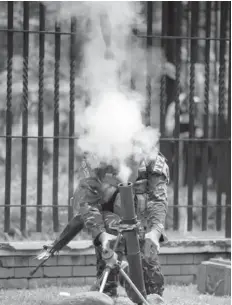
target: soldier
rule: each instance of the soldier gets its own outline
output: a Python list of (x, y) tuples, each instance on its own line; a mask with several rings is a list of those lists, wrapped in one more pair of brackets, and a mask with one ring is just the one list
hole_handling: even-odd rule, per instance
[[(164, 278), (162, 274), (158, 256), (160, 245), (166, 238), (164, 231), (164, 227), (167, 210), (167, 185), (169, 181), (169, 169), (165, 158), (161, 153), (155, 152), (151, 157), (144, 158), (139, 161), (131, 158), (128, 162), (132, 171), (132, 176), (128, 179), (133, 183), (134, 193), (134, 199), (137, 217), (141, 223), (140, 234), (140, 244), (145, 285), (147, 294), (157, 294), (162, 296), (164, 285)], [(53, 250), (58, 251), (63, 247), (84, 227), (91, 232), (92, 237), (95, 248), (97, 260), (97, 279), (101, 277), (105, 266), (105, 262), (102, 258), (102, 251), (106, 251), (110, 248), (110, 243), (116, 239), (116, 234), (109, 229), (109, 224), (112, 220), (120, 222), (121, 216), (120, 199), (118, 185), (120, 181), (117, 171), (113, 166), (102, 164), (96, 168), (90, 167), (83, 161), (82, 168), (84, 176), (80, 181), (74, 195), (74, 202), (77, 213), (65, 228), (61, 234), (52, 245)], [(106, 12), (101, 12), (99, 16), (102, 35), (106, 48), (104, 55), (105, 59), (114, 59), (114, 54), (112, 50), (111, 35), (111, 26), (109, 18)], [(119, 279), (116, 269), (110, 272), (104, 291), (107, 294), (113, 297), (117, 295), (117, 288)], [(122, 242), (116, 251), (121, 258), (126, 254), (126, 245)], [(120, 281), (125, 287), (129, 297), (131, 297), (130, 288), (127, 284)], [(94, 286), (93, 290), (98, 288)]]
[[(154, 156), (142, 160), (140, 163), (130, 160), (130, 165), (132, 172), (130, 180), (133, 184), (135, 208), (138, 219), (141, 223), (140, 233), (139, 237), (145, 286), (147, 294), (157, 294), (162, 296), (164, 288), (164, 279), (158, 257), (160, 242), (166, 241), (166, 236), (164, 232), (164, 227), (167, 210), (167, 185), (169, 181), (169, 169), (165, 158), (162, 154), (157, 152)], [(74, 200), (78, 214), (74, 217), (63, 231), (58, 239), (53, 243), (54, 248), (58, 244), (63, 246), (68, 243), (81, 228), (80, 223), (80, 214), (85, 227), (91, 232), (92, 237), (95, 248), (97, 260), (97, 279), (101, 278), (103, 272), (105, 267), (105, 262), (102, 258), (102, 251), (107, 251), (112, 241), (116, 239), (116, 233), (110, 231), (109, 224), (112, 220), (121, 221), (120, 199), (118, 185), (121, 182), (117, 175), (117, 171), (112, 166), (102, 165), (95, 169), (91, 169), (85, 161), (81, 169), (85, 176), (80, 181), (74, 195)], [(112, 269), (107, 281), (104, 292), (112, 297), (117, 296), (117, 289), (119, 277), (115, 269)], [(122, 258), (126, 253), (126, 248), (122, 241), (116, 252)], [(127, 283), (120, 282), (125, 288), (130, 298), (130, 288)], [(92, 290), (98, 289), (94, 284)]]

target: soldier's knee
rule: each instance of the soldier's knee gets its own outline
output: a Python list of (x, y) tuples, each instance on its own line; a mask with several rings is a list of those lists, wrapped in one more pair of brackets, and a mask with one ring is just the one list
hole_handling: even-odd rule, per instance
[(154, 286), (156, 287), (152, 286), (154, 287), (146, 287), (146, 293), (147, 295), (156, 294), (160, 296), (161, 297), (163, 296), (164, 286), (158, 287), (160, 286)]
[(145, 283), (145, 287), (147, 295), (153, 294), (157, 294), (161, 296), (163, 295), (164, 287), (164, 278), (162, 274), (157, 274), (152, 278), (151, 278), (146, 282)]
[(164, 288), (164, 276), (163, 276), (160, 264), (157, 257), (157, 259), (149, 263), (144, 260), (143, 263), (144, 277), (144, 281), (147, 295), (152, 294), (157, 294), (161, 296), (162, 296)]

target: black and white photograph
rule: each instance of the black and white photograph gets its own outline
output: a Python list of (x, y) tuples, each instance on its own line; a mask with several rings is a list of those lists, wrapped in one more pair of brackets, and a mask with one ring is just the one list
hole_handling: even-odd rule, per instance
[(200, 305), (231, 305), (231, 1), (0, 1), (0, 305)]

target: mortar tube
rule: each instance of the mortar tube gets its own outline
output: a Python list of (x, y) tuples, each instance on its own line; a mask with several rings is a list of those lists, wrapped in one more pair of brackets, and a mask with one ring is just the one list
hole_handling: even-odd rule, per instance
[[(143, 274), (141, 255), (138, 235), (135, 229), (131, 231), (126, 231), (123, 233), (126, 243), (127, 254), (127, 258), (129, 265), (129, 276), (134, 284), (144, 297), (146, 300), (146, 293)], [(129, 182), (127, 185), (121, 184), (118, 185), (121, 199), (122, 220), (123, 224), (133, 225), (137, 223), (137, 217), (135, 211), (133, 195), (133, 184)], [(138, 304), (141, 303), (141, 300), (134, 290), (132, 290), (131, 295), (133, 302)]]

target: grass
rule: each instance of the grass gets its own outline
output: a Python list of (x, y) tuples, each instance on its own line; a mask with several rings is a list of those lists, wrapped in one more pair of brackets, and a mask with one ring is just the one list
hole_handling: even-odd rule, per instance
[[(40, 288), (32, 290), (0, 290), (0, 304), (3, 305), (40, 305), (45, 304), (44, 301), (48, 304), (51, 302), (55, 302), (62, 298), (59, 294), (62, 291), (68, 292), (72, 295), (79, 292), (88, 290), (88, 287), (69, 287), (65, 288), (59, 287), (51, 287), (47, 288)], [(205, 295), (199, 294), (195, 285), (185, 286), (168, 285), (165, 290), (164, 295), (165, 304), (168, 305), (227, 305), (231, 304), (231, 297), (227, 296), (223, 297), (217, 297), (210, 295)], [(116, 300), (115, 305), (132, 305), (132, 302), (127, 299), (124, 291), (120, 287), (119, 294), (119, 298)]]

